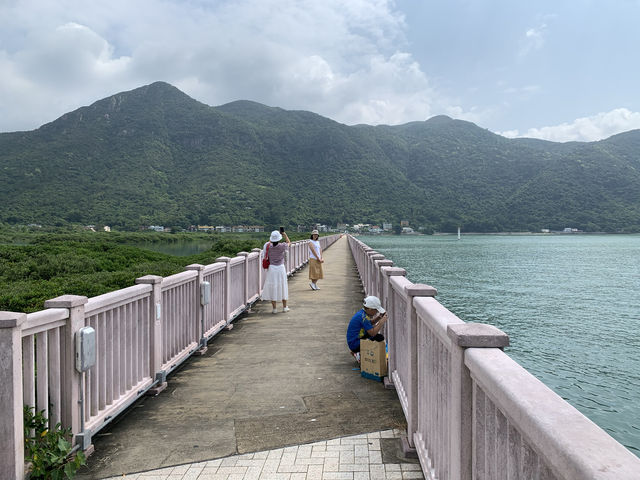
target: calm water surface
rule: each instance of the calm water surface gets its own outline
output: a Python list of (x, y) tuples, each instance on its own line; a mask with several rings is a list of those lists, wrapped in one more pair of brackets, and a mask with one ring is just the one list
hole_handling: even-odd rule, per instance
[(411, 282), (429, 284), (437, 288), (439, 301), (464, 321), (490, 323), (510, 335), (511, 346), (505, 350), (510, 356), (634, 453), (640, 457), (640, 235), (462, 235), (461, 241), (455, 236), (362, 236), (358, 238), (405, 269)]

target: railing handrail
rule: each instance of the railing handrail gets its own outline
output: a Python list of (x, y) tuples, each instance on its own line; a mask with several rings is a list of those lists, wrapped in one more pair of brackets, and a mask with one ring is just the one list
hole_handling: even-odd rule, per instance
[(151, 289), (151, 287), (147, 285), (135, 285), (111, 292), (89, 298), (84, 308), (85, 315), (92, 315), (102, 310), (111, 309), (115, 308), (120, 305), (131, 301), (138, 298), (143, 297), (149, 293)]
[(55, 328), (54, 324), (60, 327), (59, 322), (65, 322), (69, 317), (69, 313), (68, 309), (56, 308), (51, 308), (46, 310), (30, 313), (26, 315), (26, 320), (22, 326), (21, 333), (22, 337), (28, 336), (40, 332)]
[[(71, 428), (75, 443), (85, 450), (91, 443), (91, 436), (149, 390), (158, 391), (166, 384), (166, 375), (191, 355), (206, 348), (207, 342), (260, 297), (264, 273), (259, 259), (261, 250), (255, 249), (230, 259), (221, 258), (206, 266), (189, 266), (185, 271), (165, 277), (150, 275), (137, 279), (135, 285), (91, 298), (67, 295), (46, 301), (44, 310), (28, 314), (9, 312), (0, 312), (0, 402), (0, 478), (20, 478), (24, 477), (23, 403), (50, 413), (50, 422), (60, 421), (65, 428)], [(95, 328), (98, 352), (95, 365), (84, 374), (75, 370), (75, 334), (84, 326)], [(307, 240), (294, 242), (295, 256), (289, 262), (288, 274), (292, 274), (308, 262)], [(211, 286), (211, 298), (218, 302), (217, 309), (206, 309), (200, 300), (204, 277), (211, 278), (215, 275), (218, 283)], [(231, 266), (241, 295), (236, 291), (230, 296)], [(323, 249), (339, 239), (339, 235), (322, 237)], [(240, 272), (235, 266), (244, 266)], [(237, 303), (229, 305), (232, 298)]]
[[(627, 449), (502, 351), (495, 349), (472, 349), (467, 350), (465, 361), (473, 378), (485, 391), (493, 393), (492, 400), (501, 410), (521, 428), (526, 427), (526, 433), (533, 441), (543, 457), (548, 460), (554, 470), (566, 470), (564, 478), (579, 480), (590, 478), (638, 478), (640, 471), (637, 462), (620, 462), (631, 454)], [(603, 463), (607, 464), (607, 473), (603, 472)], [(600, 472), (601, 476), (595, 477), (594, 472)]]
[[(389, 372), (407, 418), (406, 445), (416, 449), (426, 480), (470, 480), (474, 478), (549, 478), (561, 480), (582, 480), (586, 479), (629, 480), (640, 478), (640, 459), (552, 391), (508, 356), (501, 348), (508, 345), (508, 337), (498, 329), (489, 325), (465, 323), (433, 298), (437, 291), (432, 286), (411, 284), (405, 277), (406, 271), (391, 266), (391, 262), (354, 237), (349, 236), (349, 244), (366, 294), (380, 297), (390, 316), (385, 326), (389, 347)], [(394, 348), (401, 338), (408, 343)], [(396, 312), (405, 312), (399, 318), (393, 317)]]

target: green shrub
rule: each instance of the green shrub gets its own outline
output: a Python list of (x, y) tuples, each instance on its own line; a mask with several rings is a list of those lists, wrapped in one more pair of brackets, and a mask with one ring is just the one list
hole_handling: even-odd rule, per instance
[(48, 428), (48, 421), (43, 411), (37, 411), (32, 407), (24, 406), (25, 461), (31, 463), (30, 479), (49, 479), (56, 480), (74, 477), (79, 467), (85, 464), (85, 457), (82, 452), (78, 452), (71, 457), (72, 447), (68, 439), (71, 437), (70, 429), (62, 429), (60, 422), (52, 428)]

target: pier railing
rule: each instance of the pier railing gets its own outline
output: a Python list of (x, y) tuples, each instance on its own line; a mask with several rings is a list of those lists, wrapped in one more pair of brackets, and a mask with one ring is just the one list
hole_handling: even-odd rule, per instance
[(392, 262), (354, 237), (349, 237), (349, 242), (366, 294), (379, 296), (389, 315), (386, 330), (389, 354), (389, 382), (396, 390), (407, 421), (406, 447), (417, 452), (426, 480), (541, 479), (584, 480), (588, 479), (627, 480), (640, 478), (640, 460), (619, 443), (505, 354), (502, 348), (508, 345), (508, 336), (491, 325), (464, 322), (434, 299), (437, 292), (432, 286), (409, 282), (404, 269), (394, 267)]
[[(261, 264), (261, 249), (241, 252), (234, 258), (220, 257), (211, 265), (189, 265), (184, 272), (166, 277), (150, 275), (136, 279), (136, 285), (92, 298), (64, 295), (45, 302), (45, 310), (29, 314), (0, 311), (0, 466), (0, 478), (23, 478), (24, 472), (23, 404), (44, 412), (51, 426), (59, 422), (73, 433), (75, 445), (84, 450), (91, 448), (91, 437), (140, 397), (148, 393), (157, 393), (165, 387), (167, 375), (193, 354), (204, 352), (210, 339), (231, 323), (260, 297), (264, 274)], [(286, 257), (286, 269), (289, 276), (309, 262), (308, 241), (293, 242)], [(80, 334), (89, 331), (84, 327), (91, 327), (90, 340), (79, 347), (96, 350), (91, 363), (82, 366), (83, 355), (76, 344)], [(320, 237), (321, 247), (325, 250), (338, 239), (339, 235)]]

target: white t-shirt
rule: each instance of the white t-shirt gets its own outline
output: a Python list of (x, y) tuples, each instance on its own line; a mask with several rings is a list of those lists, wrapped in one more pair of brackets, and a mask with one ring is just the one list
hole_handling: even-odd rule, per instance
[[(320, 245), (320, 242), (317, 240), (310, 240), (309, 248), (310, 254), (310, 258), (317, 259), (315, 260), (320, 260), (322, 253)], [(320, 255), (320, 258), (318, 258), (314, 255), (313, 250), (311, 247), (311, 243), (315, 247), (315, 251)]]

